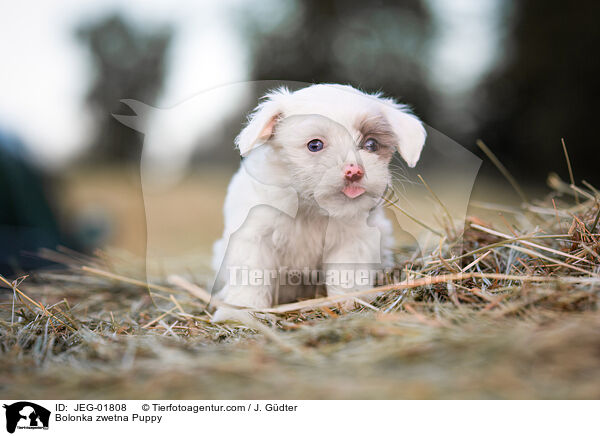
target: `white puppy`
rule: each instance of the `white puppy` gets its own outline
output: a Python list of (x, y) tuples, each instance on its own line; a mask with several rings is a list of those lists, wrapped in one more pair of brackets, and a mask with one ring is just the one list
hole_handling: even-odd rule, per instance
[[(391, 180), (388, 165), (396, 149), (411, 168), (416, 165), (425, 141), (426, 133), (420, 120), (392, 99), (366, 94), (349, 86), (322, 83), (293, 92), (283, 88), (269, 93), (250, 116), (247, 124), (235, 141), (244, 160), (229, 186), (224, 208), (225, 226), (223, 237), (215, 243), (213, 265), (218, 272), (214, 291), (220, 290), (218, 298), (233, 306), (263, 308), (284, 302), (313, 297), (322, 291), (333, 295), (371, 287), (375, 279), (370, 272), (391, 266), (392, 228), (381, 207), (381, 198)], [(214, 322), (241, 317), (241, 311), (220, 307), (213, 317)], [(343, 280), (349, 271), (356, 273), (351, 280)]]

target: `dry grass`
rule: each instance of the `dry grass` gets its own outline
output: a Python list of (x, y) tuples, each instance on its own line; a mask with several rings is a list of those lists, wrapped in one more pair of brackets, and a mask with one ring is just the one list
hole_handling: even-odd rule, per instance
[(400, 265), (409, 273), (406, 281), (374, 290), (379, 296), (371, 307), (363, 305), (350, 312), (342, 311), (339, 298), (306, 301), (265, 311), (260, 319), (248, 325), (211, 323), (202, 284), (185, 277), (160, 278), (148, 285), (139, 278), (145, 275), (137, 261), (104, 253), (92, 258), (65, 250), (41, 253), (65, 265), (64, 270), (36, 274), (11, 283), (6, 280), (0, 294), (0, 395), (6, 398), (472, 398), (600, 398), (600, 319), (597, 312), (600, 282), (600, 196), (589, 183), (579, 187), (551, 176), (548, 181), (554, 192), (545, 199), (512, 208), (487, 204), (479, 206), (512, 214), (504, 229), (470, 216), (464, 234), (447, 227), (444, 243), (427, 255)]

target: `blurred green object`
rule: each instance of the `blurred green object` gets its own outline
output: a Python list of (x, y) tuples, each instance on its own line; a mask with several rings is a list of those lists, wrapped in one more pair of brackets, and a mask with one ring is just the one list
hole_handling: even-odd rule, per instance
[(34, 252), (43, 247), (56, 247), (62, 240), (57, 220), (48, 200), (45, 184), (41, 175), (27, 160), (23, 144), (16, 136), (0, 130), (0, 274), (8, 275), (31, 268), (42, 266), (45, 262), (32, 256), (27, 256), (27, 252)]

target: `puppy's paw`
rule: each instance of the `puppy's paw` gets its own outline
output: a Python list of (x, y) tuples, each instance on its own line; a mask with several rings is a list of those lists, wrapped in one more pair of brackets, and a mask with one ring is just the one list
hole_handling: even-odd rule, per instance
[(353, 299), (348, 299), (338, 303), (342, 311), (347, 312), (351, 311), (359, 307), (359, 304)]
[(216, 310), (212, 317), (212, 323), (222, 323), (230, 321), (245, 323), (250, 322), (252, 315), (245, 310), (241, 310), (222, 307)]
[[(336, 304), (345, 312), (371, 305), (371, 304), (376, 298), (376, 296), (366, 295), (367, 296), (355, 297), (350, 297), (340, 301)], [(345, 295), (337, 289), (332, 292), (332, 290), (328, 290), (328, 296), (339, 295)]]

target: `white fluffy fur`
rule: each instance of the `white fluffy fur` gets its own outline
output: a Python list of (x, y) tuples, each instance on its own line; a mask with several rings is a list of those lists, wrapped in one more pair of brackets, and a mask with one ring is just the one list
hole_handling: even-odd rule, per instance
[[(268, 94), (251, 115), (248, 123), (236, 139), (236, 144), (245, 159), (230, 183), (224, 208), (225, 228), (223, 236), (214, 246), (213, 266), (219, 273), (215, 287), (220, 290), (219, 298), (232, 305), (259, 308), (314, 295), (316, 291), (305, 286), (244, 285), (229, 283), (229, 267), (239, 267), (261, 270), (288, 268), (319, 270), (364, 265), (387, 267), (391, 264), (392, 227), (380, 206), (380, 199), (390, 181), (388, 166), (390, 156), (370, 152), (360, 147), (362, 139), (358, 126), (363, 119), (379, 120), (390, 127), (395, 147), (411, 168), (417, 163), (425, 140), (425, 131), (420, 121), (403, 106), (390, 99), (364, 93), (349, 86), (324, 84), (311, 86), (292, 93), (283, 88)], [(366, 173), (360, 184), (367, 191), (353, 200), (341, 192), (346, 183), (341, 168), (350, 163), (361, 165)], [(219, 308), (212, 319), (216, 321), (241, 317), (238, 311)], [(315, 138), (322, 139), (326, 145), (322, 151), (314, 153), (307, 150), (306, 143)], [(328, 295), (356, 290), (328, 284), (326, 291)]]

